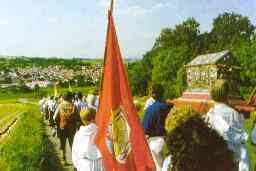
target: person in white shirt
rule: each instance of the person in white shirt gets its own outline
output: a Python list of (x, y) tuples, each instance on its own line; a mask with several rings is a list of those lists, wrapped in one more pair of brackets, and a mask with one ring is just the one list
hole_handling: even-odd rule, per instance
[(234, 152), (234, 160), (238, 163), (239, 171), (249, 171), (249, 159), (247, 151), (245, 147), (245, 144), (248, 138), (248, 136), (243, 127), (244, 120), (242, 114), (240, 114), (235, 110), (226, 104), (225, 104), (228, 94), (228, 86), (225, 80), (217, 80), (211, 92), (213, 99), (216, 102), (214, 106), (207, 114), (205, 119), (209, 124), (209, 126), (216, 130), (224, 139), (228, 143), (228, 148)]
[(96, 103), (97, 101), (97, 96), (94, 94), (88, 94), (87, 99), (86, 97), (87, 106), (90, 108), (92, 108), (96, 110), (97, 112), (98, 107)]
[(80, 115), (81, 120), (83, 124), (80, 128), (76, 133), (74, 139), (72, 147), (72, 159), (74, 167), (79, 171), (102, 171), (104, 170), (102, 162), (102, 157), (100, 151), (99, 151), (94, 143), (94, 137), (96, 133), (96, 129), (97, 129), (96, 125), (94, 122), (96, 112), (94, 109), (90, 108), (85, 108), (81, 110)]
[(164, 91), (162, 86), (159, 84), (153, 84), (150, 89), (150, 93), (149, 91), (150, 96), (146, 101), (144, 108), (144, 111), (146, 111), (146, 109), (154, 103), (158, 97), (156, 97), (160, 94), (162, 95)]
[(46, 102), (46, 98), (43, 96), (38, 103), (40, 111), (43, 116), (44, 113), (44, 103)]

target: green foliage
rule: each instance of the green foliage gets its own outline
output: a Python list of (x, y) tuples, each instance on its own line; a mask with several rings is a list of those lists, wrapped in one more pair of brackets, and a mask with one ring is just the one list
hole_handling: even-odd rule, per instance
[(196, 115), (198, 115), (193, 109), (192, 107), (188, 106), (187, 106), (183, 108), (173, 108), (167, 116), (165, 122), (165, 129), (167, 133), (169, 133), (175, 129), (177, 127), (185, 122), (187, 119)]
[(238, 62), (241, 67), (240, 74), (242, 81), (241, 92), (244, 96), (248, 96), (251, 88), (255, 86), (256, 82), (256, 41), (255, 28), (248, 18), (234, 13), (223, 13), (216, 17), (213, 22), (213, 28), (210, 32), (200, 33), (199, 27), (200, 25), (195, 19), (190, 18), (173, 28), (164, 28), (156, 40), (152, 49), (145, 54), (142, 60), (131, 64), (133, 67), (128, 67), (129, 77), (134, 95), (145, 95), (147, 88), (153, 83), (159, 83), (163, 85), (165, 89), (165, 98), (174, 98), (180, 96), (186, 85), (186, 73), (184, 65), (186, 64), (198, 55), (207, 53), (216, 52), (224, 50), (230, 50)]
[(244, 127), (249, 136), (246, 145), (249, 155), (250, 161), (250, 165), (251, 169), (249, 170), (255, 171), (256, 165), (256, 148), (254, 144), (252, 143), (251, 138), (251, 133), (253, 129), (254, 126), (253, 121), (252, 123), (250, 119), (246, 119), (244, 125)]
[(211, 90), (212, 99), (216, 101), (222, 101), (226, 99), (228, 95), (228, 86), (226, 82), (227, 81), (220, 79), (222, 80), (216, 80), (216, 81)]
[(226, 49), (232, 49), (236, 46), (241, 44), (243, 42), (249, 42), (255, 28), (254, 27), (248, 18), (234, 13), (227, 13), (227, 12), (218, 16), (213, 22), (213, 28), (211, 32), (211, 50), (218, 51), (220, 51)]
[[(188, 118), (179, 124), (173, 129), (169, 133), (167, 137), (167, 144), (169, 148), (170, 153), (172, 157), (172, 166), (171, 170), (180, 171), (196, 171), (200, 170), (207, 171), (233, 171), (235, 167), (235, 164), (233, 160), (232, 152), (228, 148), (226, 143), (222, 137), (214, 130), (208, 127), (208, 126), (203, 120), (200, 116), (193, 116)], [(179, 116), (182, 117), (182, 115)]]
[[(183, 85), (177, 85), (177, 75), (180, 68), (184, 67), (185, 64), (189, 62), (191, 58), (190, 53), (191, 55), (191, 51), (186, 47), (178, 47), (180, 48), (176, 48), (169, 50), (164, 50), (160, 52), (159, 52), (158, 56), (155, 57), (153, 62), (152, 77), (152, 82), (154, 83), (158, 83), (162, 84), (165, 88), (165, 96), (170, 98), (177, 97), (181, 95), (180, 88), (182, 89), (182, 87), (178, 87)], [(183, 79), (183, 77), (179, 77), (179, 82), (185, 82), (181, 79)]]
[(242, 82), (241, 93), (245, 95), (243, 96), (248, 96), (250, 93), (250, 89), (252, 89), (255, 87), (256, 83), (256, 39), (254, 39), (249, 43), (244, 43), (240, 46), (234, 49), (233, 52), (234, 56), (238, 58), (237, 59), (239, 62), (241, 66), (240, 74), (241, 82)]
[(47, 143), (46, 137), (44, 131), (44, 126), (41, 119), (41, 115), (39, 114), (37, 106), (27, 105), (24, 109), (24, 113), (23, 113), (15, 126), (8, 137), (1, 141), (0, 148), (0, 170), (10, 171), (15, 170), (19, 170), (36, 171), (40, 169), (40, 163), (42, 159), (47, 157), (47, 156), (52, 150)]
[(144, 61), (138, 61), (133, 63), (132, 63), (128, 65), (128, 76), (130, 81), (130, 85), (133, 93), (137, 95), (146, 95), (147, 91), (148, 83), (149, 85), (148, 81), (150, 78), (150, 74), (145, 70), (145, 66), (143, 62)]

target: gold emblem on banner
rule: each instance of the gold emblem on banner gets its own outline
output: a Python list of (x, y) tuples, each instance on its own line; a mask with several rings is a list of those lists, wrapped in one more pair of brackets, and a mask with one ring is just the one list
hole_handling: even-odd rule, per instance
[(126, 161), (131, 150), (131, 145), (129, 141), (130, 132), (130, 128), (126, 119), (124, 115), (124, 111), (125, 112), (122, 107), (119, 107), (119, 108), (112, 112), (112, 136), (113, 150), (116, 160), (120, 163), (124, 164)]

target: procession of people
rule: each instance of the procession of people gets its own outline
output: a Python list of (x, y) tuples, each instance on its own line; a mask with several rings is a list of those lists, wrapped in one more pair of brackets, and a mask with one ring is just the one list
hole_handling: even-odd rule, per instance
[[(95, 120), (96, 113), (98, 109), (99, 99), (95, 90), (94, 92), (86, 96), (85, 96), (80, 92), (74, 93), (68, 92), (64, 95), (61, 95), (57, 97), (43, 97), (39, 102), (39, 108), (43, 116), (48, 123), (52, 132), (52, 136), (56, 136), (59, 140), (62, 153), (62, 161), (64, 164), (68, 164), (66, 158), (66, 142), (68, 142), (72, 151), (72, 158), (73, 166), (79, 171), (89, 170), (98, 171), (104, 170), (101, 153), (94, 143), (94, 137), (96, 133), (97, 127)], [(239, 113), (234, 109), (228, 105), (226, 99), (227, 95), (226, 82), (222, 80), (218, 80), (216, 85), (218, 85), (218, 95), (215, 99), (215, 105), (209, 110), (207, 114), (202, 116), (204, 120), (212, 129), (216, 130), (221, 137), (225, 140), (229, 148), (234, 154), (234, 160), (239, 171), (249, 171), (249, 156), (245, 144), (248, 139), (248, 135), (243, 128), (244, 120), (243, 115)], [(148, 143), (157, 171), (167, 171), (172, 162), (171, 155), (165, 156), (162, 155), (163, 148), (167, 145), (165, 139), (169, 136), (166, 132), (166, 117), (170, 114), (173, 109), (173, 105), (163, 100), (163, 87), (158, 84), (154, 84), (151, 88), (149, 98), (145, 104), (144, 109), (144, 116), (141, 121), (141, 125), (144, 129), (145, 136), (147, 139)], [(252, 133), (252, 142), (255, 143), (255, 128)], [(215, 97), (213, 87), (213, 98)]]
[[(165, 95), (165, 88), (160, 84), (153, 83), (150, 88), (149, 94), (144, 106), (143, 117), (139, 117), (138, 112), (141, 108), (133, 97), (131, 92), (116, 33), (113, 16), (113, 0), (111, 0), (111, 4), (108, 13), (108, 25), (103, 70), (100, 91), (94, 91), (85, 96), (80, 92), (75, 93), (67, 92), (64, 96), (43, 98), (39, 102), (41, 113), (48, 122), (53, 136), (58, 135), (63, 164), (67, 164), (66, 155), (66, 143), (68, 140), (72, 153), (72, 161), (74, 168), (78, 171), (100, 171), (104, 170), (109, 171), (171, 171), (246, 171), (255, 166), (250, 166), (250, 161), (247, 149), (245, 145), (249, 137), (244, 128), (244, 115), (235, 110), (234, 106), (229, 104), (228, 99), (230, 92), (228, 82), (223, 78), (218, 77), (219, 73), (213, 74), (214, 79), (207, 82), (210, 96), (208, 100), (214, 101), (212, 106), (204, 113), (196, 112), (192, 106), (187, 110), (181, 110), (182, 106), (177, 106), (171, 101), (164, 99)], [(203, 60), (210, 58), (211, 60), (216, 61), (229, 55), (229, 51), (224, 51), (220, 57), (214, 60), (218, 55), (214, 54), (212, 59), (207, 55)], [(256, 143), (256, 127), (252, 133), (253, 142)], [(205, 100), (201, 92), (199, 92), (201, 98), (197, 98), (196, 101)], [(202, 152), (203, 156), (192, 156), (198, 152)], [(193, 75), (210, 75), (204, 72)], [(208, 153), (209, 148), (214, 150)], [(194, 72), (189, 72), (191, 77)], [(219, 163), (212, 162), (212, 160), (218, 161)]]

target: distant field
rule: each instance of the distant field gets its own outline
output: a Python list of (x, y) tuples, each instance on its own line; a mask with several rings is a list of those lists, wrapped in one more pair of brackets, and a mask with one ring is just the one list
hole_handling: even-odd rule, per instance
[[(54, 95), (54, 89), (52, 88), (42, 88), (37, 92), (33, 91), (29, 92), (20, 92), (12, 91), (0, 90), (0, 103), (11, 103), (15, 102), (19, 99), (22, 98), (26, 98), (31, 101), (34, 101), (39, 100), (41, 95), (52, 96)], [(94, 88), (93, 86), (90, 86), (86, 87), (73, 87), (72, 90), (74, 92), (81, 92), (85, 95), (91, 92), (95, 89)], [(58, 95), (67, 93), (69, 90), (69, 88), (57, 88), (58, 92)]]

